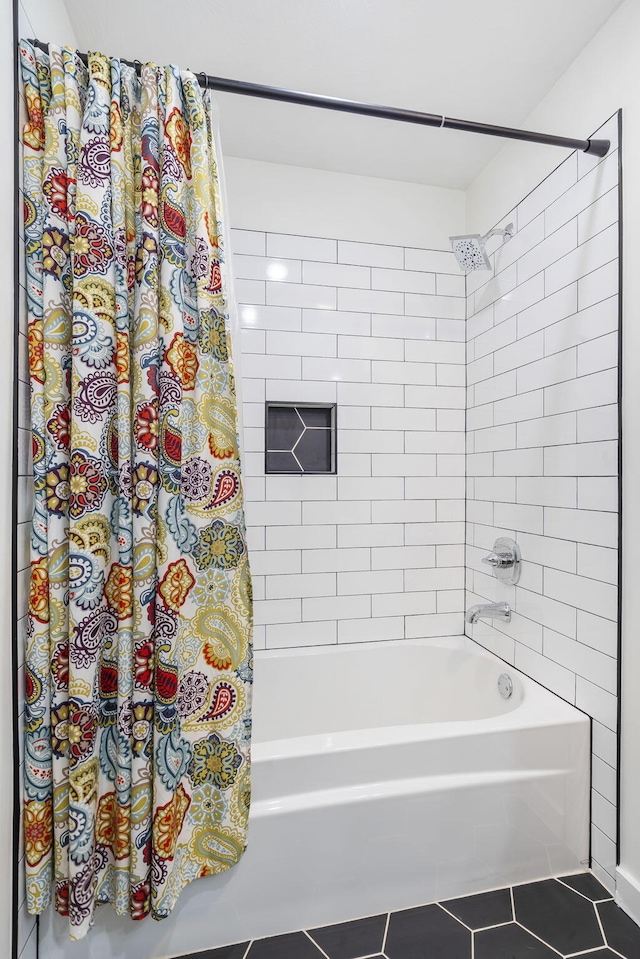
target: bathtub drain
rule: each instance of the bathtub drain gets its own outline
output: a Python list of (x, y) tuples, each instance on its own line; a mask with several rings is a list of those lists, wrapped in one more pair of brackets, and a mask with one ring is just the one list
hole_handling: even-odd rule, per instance
[(501, 696), (505, 699), (507, 699), (511, 697), (513, 690), (513, 683), (511, 677), (506, 673), (501, 673), (498, 679), (498, 690)]

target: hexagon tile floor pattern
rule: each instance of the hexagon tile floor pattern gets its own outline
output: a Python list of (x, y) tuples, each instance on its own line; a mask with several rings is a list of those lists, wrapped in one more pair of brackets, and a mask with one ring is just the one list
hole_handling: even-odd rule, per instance
[(177, 959), (555, 959), (580, 959), (640, 959), (640, 929), (614, 902), (610, 893), (588, 872), (483, 893), (390, 913), (189, 954)]

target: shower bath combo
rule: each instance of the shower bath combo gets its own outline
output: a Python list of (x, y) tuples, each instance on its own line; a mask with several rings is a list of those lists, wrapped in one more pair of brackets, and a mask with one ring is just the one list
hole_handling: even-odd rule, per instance
[[(255, 673), (252, 838), (243, 860), (227, 874), (200, 879), (181, 894), (180, 925), (126, 926), (110, 911), (80, 956), (102, 959), (123, 949), (195, 951), (303, 927), (338, 921), (537, 878), (544, 873), (578, 871), (589, 857), (589, 776), (590, 730), (588, 717), (515, 669), (504, 672), (504, 662), (465, 636), (374, 643), (320, 648), (259, 651)], [(549, 144), (604, 157), (610, 148), (609, 140), (565, 138), (285, 90), (199, 74), (200, 84), (212, 89), (400, 121)], [(507, 243), (515, 233), (512, 224), (486, 232), (449, 238), (461, 271), (492, 270), (486, 243), (495, 236)], [(473, 606), (466, 615), (469, 624), (488, 618), (510, 622), (511, 610), (507, 602)], [(41, 919), (49, 959), (65, 959), (67, 945), (54, 932), (51, 910)], [(498, 540), (486, 560), (499, 580), (508, 569)], [(389, 696), (389, 661), (392, 655), (396, 674), (403, 676), (403, 696)], [(275, 862), (281, 863), (281, 884), (267, 881)], [(283, 713), (279, 689), (291, 691), (287, 714)], [(331, 688), (335, 706), (328, 715), (324, 691)], [(288, 720), (297, 716), (294, 736)], [(210, 928), (212, 910), (216, 911), (215, 929)], [(301, 902), (300, 889), (312, 892)]]

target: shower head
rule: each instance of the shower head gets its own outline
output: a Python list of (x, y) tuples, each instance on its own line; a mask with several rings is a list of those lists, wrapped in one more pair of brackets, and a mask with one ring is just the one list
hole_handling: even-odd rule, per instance
[(450, 237), (452, 248), (460, 269), (466, 273), (480, 269), (491, 270), (491, 264), (485, 248), (487, 240), (494, 235), (502, 235), (504, 244), (513, 234), (513, 224), (509, 223), (505, 229), (493, 229), (485, 235), (475, 234)]
[(491, 270), (491, 265), (485, 249), (486, 238), (478, 234), (474, 235), (467, 235), (450, 237), (451, 245), (460, 269), (465, 273), (480, 269)]

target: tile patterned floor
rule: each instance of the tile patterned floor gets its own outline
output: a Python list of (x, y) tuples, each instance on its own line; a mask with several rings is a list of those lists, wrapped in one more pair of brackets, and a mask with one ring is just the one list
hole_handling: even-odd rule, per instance
[(607, 890), (588, 872), (513, 887), (319, 928), (237, 944), (184, 956), (179, 959), (535, 959), (577, 958), (594, 959), (640, 959), (640, 929), (614, 902)]

